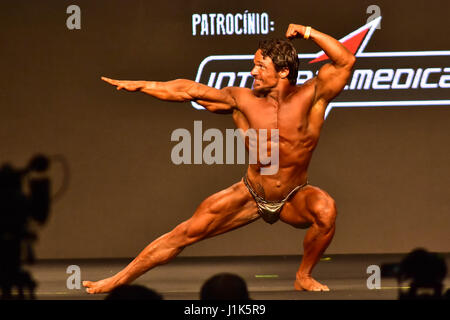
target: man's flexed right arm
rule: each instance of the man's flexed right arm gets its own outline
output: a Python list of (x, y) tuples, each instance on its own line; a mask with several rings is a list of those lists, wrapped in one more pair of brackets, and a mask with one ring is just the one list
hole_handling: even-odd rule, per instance
[(113, 85), (117, 86), (117, 90), (124, 89), (128, 91), (138, 91), (143, 92), (161, 100), (179, 102), (194, 101), (203, 106), (209, 111), (218, 113), (225, 112), (231, 112), (236, 105), (233, 95), (233, 88), (229, 87), (220, 89), (213, 88), (190, 80), (180, 79), (165, 82), (149, 81), (139, 81), (117, 80), (102, 77), (103, 80)]

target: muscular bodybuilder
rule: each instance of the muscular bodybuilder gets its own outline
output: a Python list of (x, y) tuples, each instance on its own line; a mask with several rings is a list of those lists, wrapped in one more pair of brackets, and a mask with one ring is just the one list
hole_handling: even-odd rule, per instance
[[(304, 254), (294, 284), (295, 290), (328, 291), (328, 287), (312, 278), (312, 270), (333, 238), (337, 212), (334, 200), (324, 190), (308, 184), (307, 169), (319, 138), (327, 104), (342, 91), (350, 75), (355, 58), (339, 41), (313, 28), (290, 23), (284, 40), (268, 40), (261, 42), (254, 56), (254, 66), (250, 73), (254, 77), (253, 88), (229, 87), (217, 89), (193, 81), (181, 79), (164, 82), (115, 80), (103, 77), (102, 79), (120, 89), (143, 92), (161, 100), (181, 102), (194, 101), (215, 113), (231, 114), (237, 127), (243, 130), (278, 129), (278, 141), (267, 140), (268, 149), (279, 148), (278, 172), (271, 174), (262, 174), (263, 165), (259, 162), (249, 165), (245, 176), (238, 182), (228, 188), (210, 196), (201, 203), (191, 217), (152, 242), (131, 262), (122, 270), (113, 276), (96, 282), (82, 281), (88, 293), (108, 292), (122, 284), (130, 283), (150, 269), (168, 262), (175, 257), (186, 247), (206, 238), (212, 237), (246, 225), (262, 217), (268, 224), (280, 220), (297, 228), (308, 228), (304, 240)], [(313, 40), (327, 55), (331, 61), (321, 67), (317, 75), (301, 85), (296, 85), (299, 66), (298, 55), (291, 41), (296, 38)]]

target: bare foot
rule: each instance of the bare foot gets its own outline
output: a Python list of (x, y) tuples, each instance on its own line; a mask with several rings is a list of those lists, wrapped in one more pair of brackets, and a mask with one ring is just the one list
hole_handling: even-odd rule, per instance
[(299, 291), (330, 291), (330, 289), (325, 285), (323, 285), (318, 282), (311, 277), (308, 276), (304, 277), (298, 277), (298, 275), (294, 284), (295, 289)]
[(83, 281), (82, 283), (85, 288), (86, 286), (86, 292), (90, 293), (91, 294), (102, 293), (106, 293), (111, 291), (115, 288), (119, 286), (120, 284), (114, 277), (110, 277), (99, 281), (94, 282), (90, 281)]

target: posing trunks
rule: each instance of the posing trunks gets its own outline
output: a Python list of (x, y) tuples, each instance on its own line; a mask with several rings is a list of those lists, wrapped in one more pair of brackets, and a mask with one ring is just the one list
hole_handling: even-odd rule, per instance
[(246, 174), (243, 178), (244, 183), (256, 202), (258, 209), (258, 213), (263, 219), (266, 223), (272, 224), (279, 220), (281, 211), (284, 205), (292, 195), (300, 189), (304, 188), (309, 183), (307, 182), (301, 185), (294, 188), (283, 200), (279, 201), (270, 201), (266, 200), (257, 194), (252, 188), (248, 182)]

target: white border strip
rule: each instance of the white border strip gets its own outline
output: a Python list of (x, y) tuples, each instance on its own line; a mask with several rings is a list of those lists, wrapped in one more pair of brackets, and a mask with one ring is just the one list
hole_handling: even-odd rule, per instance
[(200, 64), (198, 70), (195, 81), (199, 82), (203, 69), (206, 64), (211, 61), (218, 60), (250, 60), (254, 58), (254, 55), (212, 55), (214, 56), (209, 56), (204, 59)]
[(360, 53), (362, 53), (377, 27), (381, 21), (382, 17), (381, 16), (375, 19), (371, 22), (362, 27), (357, 30), (359, 32), (366, 28), (370, 26), (370, 29), (364, 40), (357, 52), (355, 56), (356, 56)]
[(333, 102), (329, 103), (325, 112), (324, 118), (326, 119), (328, 115), (332, 108), (341, 107), (386, 107), (405, 106), (409, 107), (410, 106), (437, 106), (435, 105), (441, 106), (450, 105), (450, 100), (415, 100), (411, 101), (374, 101), (366, 102), (368, 101), (360, 102)]
[(401, 52), (373, 52), (361, 53), (356, 57), (398, 57), (417, 56), (448, 56), (450, 55), (450, 51), (403, 51)]

